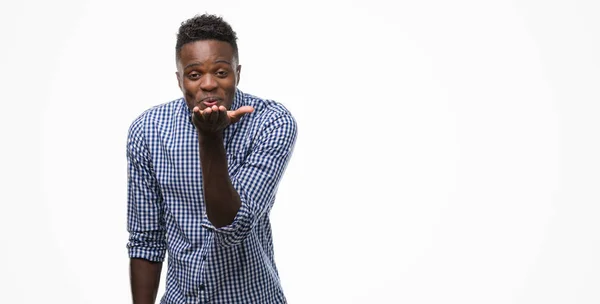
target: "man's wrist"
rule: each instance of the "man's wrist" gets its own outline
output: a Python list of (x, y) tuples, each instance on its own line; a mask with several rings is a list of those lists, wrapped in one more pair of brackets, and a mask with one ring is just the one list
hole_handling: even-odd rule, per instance
[(222, 142), (223, 138), (223, 131), (210, 132), (204, 131), (197, 129), (198, 136), (198, 140), (201, 145), (204, 144), (209, 144)]

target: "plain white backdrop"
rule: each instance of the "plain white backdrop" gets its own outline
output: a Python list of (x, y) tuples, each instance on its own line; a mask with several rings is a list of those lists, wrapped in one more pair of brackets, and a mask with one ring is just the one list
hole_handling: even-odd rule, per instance
[(1, 132), (0, 303), (129, 303), (126, 215), (126, 134), (131, 121), (145, 109), (180, 97), (175, 75), (174, 44), (179, 23), (195, 14), (207, 12), (223, 16), (238, 33), (242, 70), (240, 90), (283, 103), (295, 115), (300, 129), (295, 152), (283, 179), (272, 215), (276, 259), (285, 293), (290, 303), (521, 303), (600, 303), (600, 55), (600, 5), (596, 0), (512, 1), (389, 1), (377, 0), (345, 1), (60, 1), (4, 1), (0, 6)]

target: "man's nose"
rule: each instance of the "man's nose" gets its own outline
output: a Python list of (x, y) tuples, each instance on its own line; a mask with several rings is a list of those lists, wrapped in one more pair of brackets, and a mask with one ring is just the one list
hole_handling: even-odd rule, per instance
[(210, 91), (214, 90), (217, 86), (217, 82), (213, 75), (210, 74), (206, 74), (202, 77), (200, 86), (202, 90), (209, 91)]

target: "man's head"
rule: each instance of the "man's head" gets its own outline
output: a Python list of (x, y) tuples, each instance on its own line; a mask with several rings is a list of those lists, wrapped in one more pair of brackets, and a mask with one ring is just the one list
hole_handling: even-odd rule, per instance
[(213, 15), (203, 14), (183, 22), (179, 29), (176, 46), (177, 76), (179, 86), (183, 93), (187, 104), (191, 111), (197, 105), (201, 110), (214, 104), (218, 106), (222, 105), (230, 109), (240, 77), (241, 67), (238, 62), (237, 37), (230, 25), (221, 18)]

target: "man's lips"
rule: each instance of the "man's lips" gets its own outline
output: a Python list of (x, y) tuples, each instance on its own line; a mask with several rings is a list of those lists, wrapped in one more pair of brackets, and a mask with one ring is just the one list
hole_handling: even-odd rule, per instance
[(213, 97), (209, 97), (201, 100), (201, 101), (205, 106), (210, 107), (211, 107), (217, 104), (222, 99)]

